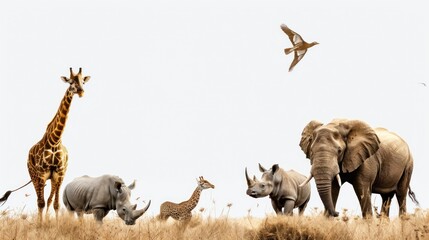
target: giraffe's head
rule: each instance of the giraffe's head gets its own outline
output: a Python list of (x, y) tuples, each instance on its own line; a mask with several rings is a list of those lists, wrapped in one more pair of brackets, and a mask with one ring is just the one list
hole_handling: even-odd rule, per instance
[(83, 85), (90, 79), (90, 76), (87, 76), (83, 77), (82, 74), (82, 68), (79, 68), (79, 72), (76, 74), (74, 74), (72, 68), (70, 68), (70, 78), (69, 78), (62, 76), (61, 79), (65, 82), (69, 83), (70, 84), (69, 91), (74, 94), (78, 94), (80, 98), (81, 97), (82, 97), (84, 93)]
[(198, 185), (201, 189), (215, 188), (215, 186), (208, 181), (206, 180), (201, 176), (200, 176), (198, 181), (197, 179)]

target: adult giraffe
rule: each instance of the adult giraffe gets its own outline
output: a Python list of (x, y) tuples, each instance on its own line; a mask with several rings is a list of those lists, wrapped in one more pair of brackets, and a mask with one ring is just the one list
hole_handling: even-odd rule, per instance
[(48, 125), (45, 133), (41, 140), (34, 145), (30, 150), (27, 165), (31, 180), (23, 186), (17, 189), (8, 192), (0, 199), (0, 203), (5, 202), (11, 193), (27, 185), (32, 182), (36, 191), (37, 197), (38, 213), (39, 223), (42, 223), (42, 213), (45, 206), (44, 191), (44, 186), (49, 178), (51, 181), (51, 192), (47, 201), (47, 206), (46, 211), (47, 213), (54, 197), (53, 207), (57, 218), (58, 214), (59, 204), (59, 191), (66, 172), (68, 161), (68, 153), (66, 147), (62, 144), (61, 137), (63, 133), (71, 103), (74, 95), (77, 94), (82, 97), (84, 93), (83, 86), (90, 78), (89, 76), (82, 77), (82, 68), (80, 68), (78, 73), (75, 75), (70, 67), (70, 78), (62, 76), (61, 79), (70, 84), (53, 119)]

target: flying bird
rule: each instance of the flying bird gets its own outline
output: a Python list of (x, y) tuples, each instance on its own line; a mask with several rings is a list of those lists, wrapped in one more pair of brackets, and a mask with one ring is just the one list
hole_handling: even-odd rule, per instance
[(313, 46), (319, 44), (316, 42), (308, 43), (304, 41), (302, 37), (300, 35), (289, 28), (284, 24), (281, 24), (281, 28), (288, 36), (293, 46), (292, 48), (288, 48), (284, 49), (285, 54), (287, 55), (292, 52), (294, 52), (294, 59), (290, 66), (289, 71), (289, 72), (292, 71), (296, 64), (303, 58), (307, 51), (307, 49)]

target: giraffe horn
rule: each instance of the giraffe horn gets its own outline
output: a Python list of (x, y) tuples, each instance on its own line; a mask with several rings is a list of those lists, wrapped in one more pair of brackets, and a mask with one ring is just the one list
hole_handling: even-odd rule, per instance
[(70, 76), (73, 77), (74, 75), (72, 68), (73, 67), (68, 68), (70, 69)]
[(79, 75), (83, 74), (82, 73), (82, 68), (79, 68), (78, 76)]

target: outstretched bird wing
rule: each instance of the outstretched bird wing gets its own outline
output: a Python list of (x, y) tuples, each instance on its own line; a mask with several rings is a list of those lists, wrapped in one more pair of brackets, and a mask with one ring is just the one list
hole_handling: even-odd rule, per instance
[(304, 41), (300, 35), (289, 28), (285, 24), (281, 24), (281, 28), (288, 36), (293, 45), (295, 46), (296, 44), (304, 42)]
[(290, 72), (291, 72), (297, 63), (303, 58), (307, 51), (308, 50), (297, 50), (295, 51), (294, 52), (294, 59), (290, 66), (289, 71)]

